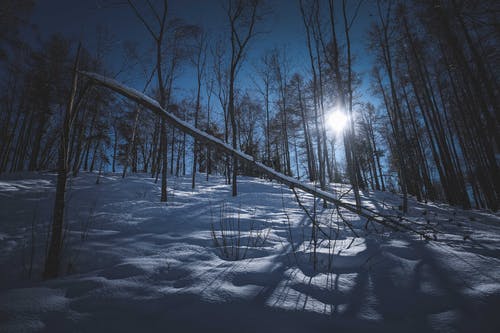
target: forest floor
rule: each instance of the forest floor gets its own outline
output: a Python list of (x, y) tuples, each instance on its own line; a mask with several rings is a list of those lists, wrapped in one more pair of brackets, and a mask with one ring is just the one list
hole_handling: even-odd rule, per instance
[[(416, 235), (389, 230), (341, 209), (325, 208), (311, 196), (299, 193), (301, 202), (322, 229), (312, 228), (311, 220), (297, 203), (294, 195), (288, 187), (254, 178), (240, 177), (238, 197), (231, 197), (230, 189), (221, 177), (211, 177), (207, 183), (200, 174), (195, 191), (191, 189), (190, 177), (169, 179), (168, 204), (159, 202), (160, 185), (145, 175), (135, 175), (122, 179), (120, 175), (106, 173), (96, 185), (96, 174), (84, 173), (68, 182), (63, 277), (43, 282), (41, 278), (55, 188), (55, 173), (28, 173), (1, 176), (0, 181), (0, 332), (344, 332), (500, 332), (500, 214), (483, 211), (464, 210), (437, 203), (419, 203), (412, 199), (407, 217), (421, 230), (427, 230), (435, 240), (427, 241)], [(363, 193), (363, 203), (376, 210), (396, 216), (400, 199), (395, 193)], [(331, 187), (340, 196), (349, 189), (346, 184)], [(342, 222), (339, 213), (352, 224), (352, 229)], [(353, 200), (348, 192), (342, 200)], [(316, 243), (310, 240), (316, 230)]]

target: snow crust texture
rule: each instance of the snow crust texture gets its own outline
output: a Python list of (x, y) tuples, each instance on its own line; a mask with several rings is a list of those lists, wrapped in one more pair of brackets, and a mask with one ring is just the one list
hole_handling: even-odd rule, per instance
[[(96, 186), (96, 174), (83, 174), (68, 183), (64, 266), (63, 278), (47, 281), (40, 280), (54, 195), (55, 173), (28, 173), (2, 176), (0, 183), (0, 332), (349, 332), (500, 332), (500, 215), (478, 211), (466, 211), (435, 203), (423, 204), (412, 201), (408, 219), (437, 236), (435, 241), (426, 241), (407, 233), (395, 232), (365, 220), (346, 210), (322, 207), (322, 202), (307, 194), (300, 194), (301, 203), (317, 218), (321, 231), (316, 230), (316, 242), (310, 240), (313, 231), (311, 220), (298, 205), (292, 192), (285, 186), (258, 179), (241, 177), (238, 196), (233, 198), (223, 178), (199, 176), (196, 190), (191, 190), (191, 177), (169, 179), (168, 204), (159, 202), (160, 186), (145, 175), (136, 175), (123, 179), (118, 175), (106, 174)], [(397, 216), (398, 196), (387, 193), (363, 193), (363, 203), (371, 209)], [(344, 185), (332, 185), (332, 190), (339, 195), (348, 189)], [(358, 238), (342, 221), (338, 213), (351, 222)]]

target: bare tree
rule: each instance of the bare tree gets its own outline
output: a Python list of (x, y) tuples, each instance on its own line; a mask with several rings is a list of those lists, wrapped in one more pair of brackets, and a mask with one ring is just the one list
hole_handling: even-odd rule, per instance
[(65, 195), (68, 166), (68, 147), (72, 121), (74, 119), (75, 107), (75, 97), (77, 88), (78, 74), (78, 69), (80, 57), (80, 51), (81, 47), (79, 44), (73, 70), (72, 86), (66, 109), (63, 118), (63, 123), (61, 129), (61, 135), (59, 143), (58, 158), (58, 172), (52, 225), (50, 242), (43, 275), (46, 278), (56, 278), (59, 274), (62, 248), (63, 244), (63, 231), (65, 200)]
[[(232, 135), (232, 145), (233, 149), (237, 149), (237, 124), (235, 114), (235, 83), (238, 71), (241, 65), (247, 47), (249, 42), (256, 34), (255, 25), (260, 18), (258, 10), (262, 5), (262, 0), (228, 0), (226, 11), (230, 26), (231, 53), (229, 71), (228, 113), (231, 125)], [(234, 155), (232, 161), (232, 195), (237, 196), (237, 182), (238, 160)]]
[[(201, 106), (201, 90), (202, 82), (204, 78), (206, 69), (207, 47), (207, 36), (205, 33), (199, 32), (196, 39), (195, 44), (195, 51), (191, 60), (196, 69), (196, 78), (197, 82), (196, 99), (194, 122), (195, 127), (198, 128), (199, 119)], [(196, 171), (198, 160), (198, 151), (199, 147), (196, 138), (193, 145), (193, 156), (192, 179), (192, 189), (196, 188), (195, 187)]]
[[(158, 84), (159, 102), (162, 107), (167, 107), (167, 91), (163, 75), (163, 46), (166, 33), (167, 24), (168, 2), (167, 0), (163, 0), (162, 7), (158, 11), (148, 0), (147, 3), (154, 17), (153, 21), (158, 25), (157, 29), (154, 29), (148, 19), (139, 10), (132, 0), (127, 0), (129, 4), (136, 16), (142, 23), (155, 42), (156, 50), (156, 61), (155, 66)], [(161, 120), (160, 147), (159, 154), (161, 154), (162, 167), (161, 168), (161, 196), (160, 201), (165, 202), (167, 201), (167, 169), (168, 165), (167, 146), (167, 137), (166, 124), (164, 119)]]
[[(270, 165), (271, 161), (270, 129), (271, 112), (270, 107), (270, 97), (272, 82), (272, 72), (271, 53), (267, 53), (262, 56), (260, 64), (257, 70), (261, 81), (261, 84), (257, 83), (256, 86), (259, 92), (262, 96), (264, 100), (265, 120), (264, 126), (265, 140), (265, 153), (264, 164)], [(263, 87), (261, 87), (262, 83)]]

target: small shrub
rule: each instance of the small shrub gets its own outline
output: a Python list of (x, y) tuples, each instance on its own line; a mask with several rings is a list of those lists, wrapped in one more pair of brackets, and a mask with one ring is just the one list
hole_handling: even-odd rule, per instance
[[(254, 248), (260, 248), (264, 246), (269, 235), (271, 228), (260, 229), (256, 229), (256, 219), (252, 218), (249, 224), (241, 220), (240, 210), (237, 214), (230, 214), (224, 202), (220, 207), (217, 224), (214, 220), (214, 217), (212, 212), (211, 235), (214, 245), (220, 252), (221, 258), (232, 261), (246, 259), (249, 249)], [(242, 230), (248, 227), (248, 230)]]

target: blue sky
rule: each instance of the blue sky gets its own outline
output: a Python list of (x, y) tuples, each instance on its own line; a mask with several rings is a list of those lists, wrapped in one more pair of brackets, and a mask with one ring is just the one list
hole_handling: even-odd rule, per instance
[[(37, 26), (42, 38), (54, 33), (61, 33), (76, 40), (82, 40), (85, 46), (92, 50), (96, 44), (96, 26), (106, 27), (111, 33), (114, 41), (107, 58), (111, 66), (119, 66), (123, 61), (123, 43), (130, 41), (139, 43), (141, 49), (147, 51), (151, 44), (151, 39), (144, 28), (124, 1), (112, 0), (91, 0), (87, 1), (69, 0), (39, 0), (30, 20)], [(264, 23), (258, 29), (265, 32), (252, 41), (251, 50), (241, 74), (240, 81), (253, 74), (253, 67), (263, 53), (275, 47), (286, 47), (294, 71), (302, 72), (308, 69), (309, 63), (305, 41), (305, 34), (297, 0), (270, 0), (269, 5), (272, 10)], [(223, 34), (228, 25), (223, 8), (224, 0), (169, 0), (169, 16), (184, 18), (187, 22), (201, 25), (213, 36)], [(351, 33), (352, 49), (356, 59), (354, 65), (356, 71), (363, 73), (369, 71), (372, 58), (365, 52), (366, 31), (369, 27), (371, 18), (370, 13), (374, 4), (366, 0), (361, 7), (359, 15)], [(118, 78), (140, 89), (136, 79), (143, 74), (137, 69), (127, 72)], [(195, 82), (185, 78), (180, 81), (183, 90), (188, 94)], [(368, 77), (364, 75), (362, 92), (367, 98)], [(353, 8), (357, 1), (348, 0), (348, 4)], [(344, 31), (339, 26), (339, 36)], [(252, 84), (247, 81), (240, 84)], [(340, 10), (341, 2), (337, 4)]]
[[(96, 46), (96, 28), (100, 26), (105, 28), (113, 35), (113, 43), (105, 60), (111, 68), (110, 72), (116, 71), (124, 61), (123, 44), (127, 42), (138, 43), (140, 52), (148, 53), (152, 46), (152, 39), (144, 27), (124, 0), (95, 0), (91, 1), (65, 0), (39, 0), (33, 12), (31, 22), (37, 26), (40, 33), (44, 39), (55, 33), (60, 33), (76, 41), (81, 40), (86, 48), (92, 52)], [(266, 21), (259, 25), (258, 30), (265, 32), (252, 41), (249, 54), (239, 75), (238, 88), (254, 90), (255, 66), (264, 53), (274, 48), (286, 47), (291, 64), (291, 75), (295, 72), (303, 73), (309, 71), (310, 64), (306, 44), (306, 36), (297, 0), (270, 0), (271, 10)], [(179, 17), (190, 23), (197, 24), (203, 27), (211, 37), (228, 33), (228, 23), (223, 8), (224, 0), (169, 0), (169, 18)], [(361, 6), (358, 18), (351, 32), (352, 53), (354, 57), (354, 70), (362, 75), (363, 81), (361, 88), (354, 93), (363, 101), (377, 102), (368, 91), (369, 83), (368, 74), (373, 58), (366, 50), (366, 33), (371, 23), (374, 4), (373, 0), (365, 0)], [(195, 86), (194, 72), (187, 65), (176, 83), (175, 102), (185, 97), (194, 96)], [(139, 90), (143, 89), (145, 75), (138, 66), (127, 68), (118, 76), (118, 80)], [(213, 100), (212, 118), (222, 118), (222, 112), (214, 95)], [(343, 43), (343, 22), (340, 20), (337, 32), (341, 43)], [(348, 0), (351, 15), (357, 1)], [(337, 157), (343, 157), (342, 146), (337, 144)], [(341, 6), (341, 0), (336, 3), (339, 13)], [(144, 2), (137, 0), (136, 3), (144, 5)], [(321, 3), (327, 5), (326, 0)], [(112, 5), (105, 5), (111, 1)]]

